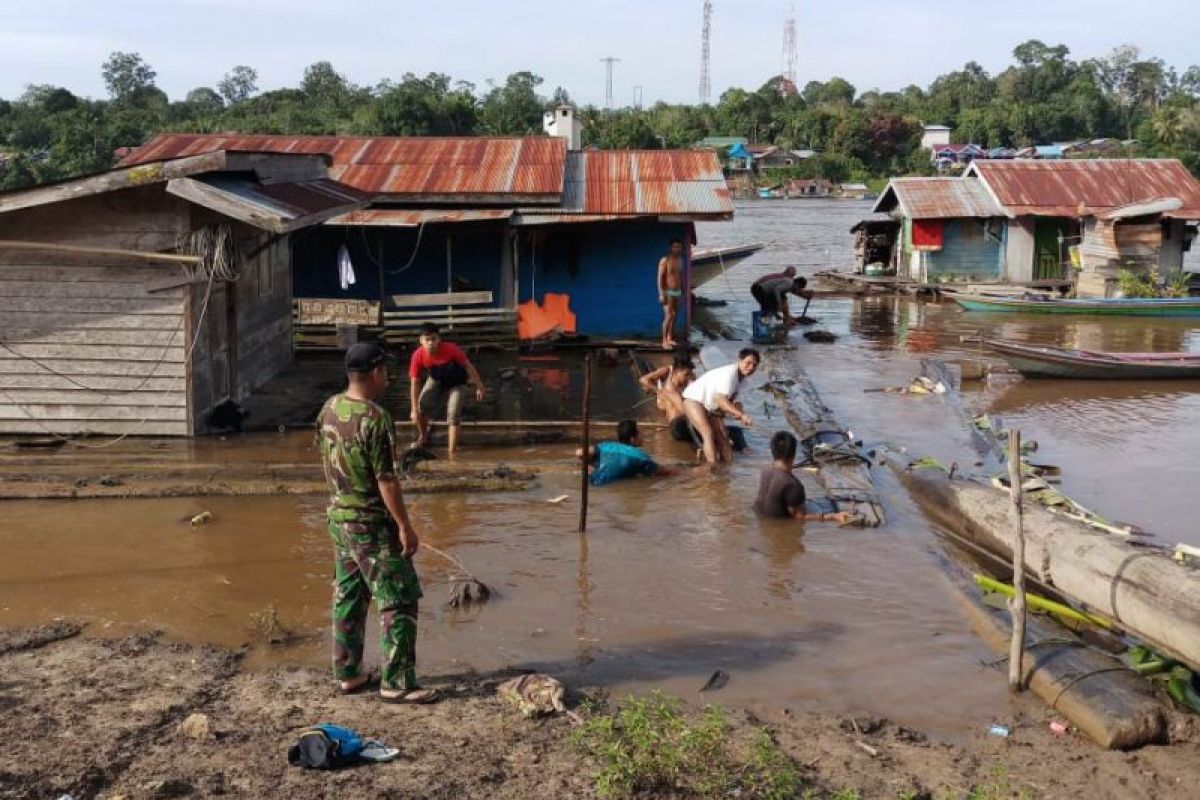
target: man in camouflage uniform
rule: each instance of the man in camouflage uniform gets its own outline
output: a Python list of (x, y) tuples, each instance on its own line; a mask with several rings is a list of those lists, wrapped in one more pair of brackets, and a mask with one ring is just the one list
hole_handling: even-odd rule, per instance
[(335, 554), (333, 613), (333, 667), (344, 693), (356, 692), (367, 684), (371, 675), (361, 670), (365, 623), (372, 596), (380, 614), (381, 639), (380, 693), (385, 700), (404, 702), (428, 702), (437, 698), (434, 692), (417, 687), (415, 671), (415, 650), (420, 584), (411, 560), (420, 544), (406, 512), (395, 466), (395, 432), (391, 417), (377, 402), (388, 384), (386, 353), (377, 344), (354, 344), (346, 353), (347, 390), (328, 399), (317, 418), (318, 439), (331, 498), (328, 510), (328, 528)]

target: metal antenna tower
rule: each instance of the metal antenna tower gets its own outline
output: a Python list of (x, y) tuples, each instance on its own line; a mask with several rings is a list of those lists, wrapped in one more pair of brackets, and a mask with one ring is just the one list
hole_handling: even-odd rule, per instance
[(709, 103), (711, 92), (710, 69), (710, 46), (711, 26), (712, 4), (711, 0), (704, 0), (703, 7), (702, 39), (701, 46), (701, 65), (699, 87), (699, 103), (704, 104)]
[(789, 3), (788, 17), (785, 22), (783, 44), (783, 62), (784, 66), (783, 77), (791, 83), (792, 87), (797, 87), (797, 66), (798, 58), (797, 53), (795, 5), (794, 0)]
[(613, 95), (613, 65), (621, 60), (620, 58), (610, 56), (599, 59), (606, 65), (606, 108), (612, 111), (614, 102)]

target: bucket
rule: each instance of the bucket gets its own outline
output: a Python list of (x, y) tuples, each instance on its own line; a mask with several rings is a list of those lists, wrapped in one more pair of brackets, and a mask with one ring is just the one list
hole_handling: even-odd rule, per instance
[(358, 342), (358, 326), (354, 324), (337, 323), (335, 327), (335, 337), (336, 345), (339, 349), (346, 350)]

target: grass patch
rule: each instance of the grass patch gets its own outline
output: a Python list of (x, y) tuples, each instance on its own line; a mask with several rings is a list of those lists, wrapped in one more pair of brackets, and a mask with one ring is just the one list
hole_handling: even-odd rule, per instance
[(645, 698), (630, 698), (612, 714), (593, 714), (574, 735), (575, 741), (596, 763), (595, 790), (603, 798), (627, 797), (637, 793), (663, 792), (703, 798), (739, 797), (743, 800), (783, 800), (802, 796), (803, 782), (798, 764), (781, 750), (766, 727), (744, 732), (735, 731), (721, 708), (712, 705), (696, 713), (687, 713), (681, 701), (656, 692)]

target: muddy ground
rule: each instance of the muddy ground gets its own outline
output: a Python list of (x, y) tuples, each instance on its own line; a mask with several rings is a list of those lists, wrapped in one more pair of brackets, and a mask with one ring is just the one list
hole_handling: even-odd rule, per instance
[[(120, 639), (95, 639), (70, 622), (0, 634), (0, 798), (73, 798), (258, 797), (551, 798), (592, 796), (592, 766), (570, 740), (571, 724), (564, 718), (524, 720), (493, 692), (508, 673), (430, 676), (426, 684), (440, 687), (448, 696), (438, 705), (422, 707), (385, 705), (372, 695), (338, 697), (327, 674), (309, 668), (239, 669), (240, 652), (172, 643), (150, 634)], [(979, 733), (956, 745), (931, 740), (921, 733), (879, 719), (781, 713), (762, 720), (744, 711), (732, 714), (737, 725), (766, 724), (801, 767), (815, 798), (853, 789), (863, 798), (929, 797), (944, 798), (1195, 798), (1200, 781), (1200, 748), (1190, 727), (1175, 731), (1181, 742), (1131, 753), (1105, 752), (1071, 734), (1056, 736), (1048, 730), (1051, 713), (1030, 702), (1007, 740)], [(398, 761), (328, 772), (310, 772), (288, 766), (285, 753), (299, 728), (320, 721), (339, 723), (401, 749)], [(196, 737), (180, 729), (180, 723), (191, 714), (205, 714), (212, 733)], [(575, 705), (587, 694), (586, 686), (568, 699)]]

